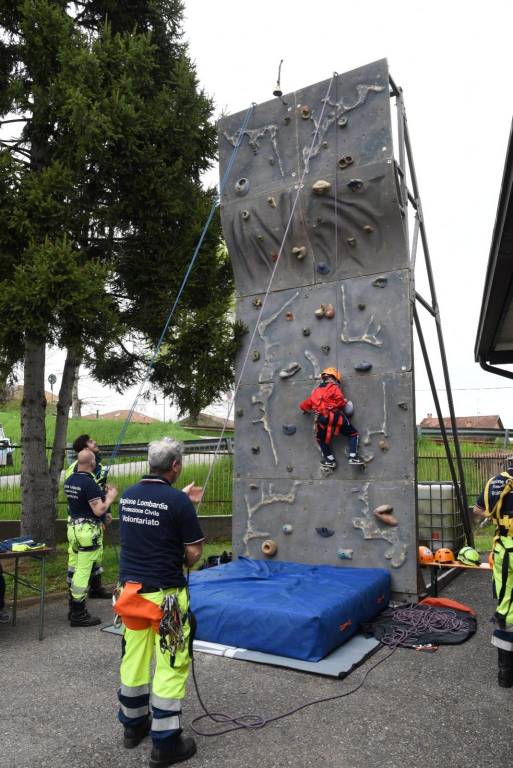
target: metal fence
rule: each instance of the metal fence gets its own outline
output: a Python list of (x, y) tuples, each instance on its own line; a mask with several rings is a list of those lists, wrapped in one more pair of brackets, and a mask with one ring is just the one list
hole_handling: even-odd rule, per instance
[[(215, 462), (201, 507), (201, 515), (230, 515), (232, 510), (233, 448), (233, 439), (224, 437), (216, 457), (217, 438), (185, 441), (183, 469), (176, 487), (182, 487), (193, 480), (203, 486), (215, 456)], [(512, 452), (503, 450), (489, 453), (475, 451), (463, 453), (462, 459), (469, 505), (473, 504), (476, 496), (481, 492), (488, 478), (504, 470), (505, 457)], [(0, 463), (0, 519), (19, 520), (21, 503), (20, 477), (21, 471), (21, 446), (15, 445), (8, 462)], [(109, 480), (121, 492), (148, 471), (146, 460), (148, 444), (131, 444), (122, 446), (110, 471)], [(417, 460), (418, 482), (451, 482), (446, 456), (428, 452), (424, 450)], [(58, 500), (58, 517), (66, 517), (66, 504), (61, 484)], [(114, 446), (101, 446), (102, 461), (108, 465)], [(67, 454), (66, 467), (74, 458), (74, 453), (70, 450)], [(113, 504), (113, 513), (117, 516), (117, 504)]]
[[(233, 441), (229, 438), (223, 439), (217, 452), (218, 438), (184, 441), (183, 470), (175, 486), (180, 488), (193, 481), (199, 485), (204, 485), (211, 465), (212, 471), (200, 511), (201, 515), (231, 515), (232, 511)], [(119, 494), (139, 480), (141, 476), (148, 473), (147, 454), (148, 444), (129, 444), (121, 447), (109, 472), (109, 482), (118, 488)], [(0, 519), (19, 520), (21, 504), (21, 446), (14, 445), (9, 464), (0, 465)], [(62, 487), (64, 472), (62, 472), (58, 499), (58, 517), (65, 517), (67, 506)], [(103, 464), (109, 464), (114, 446), (100, 446)], [(65, 467), (75, 459), (74, 451), (67, 451)], [(113, 506), (113, 514), (117, 517), (117, 502)]]

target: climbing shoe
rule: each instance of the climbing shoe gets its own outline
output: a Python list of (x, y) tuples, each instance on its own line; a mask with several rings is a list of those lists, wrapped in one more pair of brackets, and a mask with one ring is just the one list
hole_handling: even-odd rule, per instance
[(154, 746), (151, 753), (149, 763), (150, 768), (164, 768), (173, 764), (187, 760), (196, 753), (196, 745), (195, 740), (191, 737), (183, 737), (179, 734), (166, 741), (165, 747), (159, 748)]
[(87, 610), (85, 601), (78, 601), (72, 600), (72, 607), (70, 617), (70, 625), (73, 627), (84, 627), (95, 626), (101, 623), (101, 618), (91, 616)]
[(124, 732), (123, 743), (124, 747), (129, 749), (137, 747), (140, 742), (147, 736), (151, 728), (151, 718), (147, 717), (143, 722), (134, 726), (130, 726), (126, 725), (124, 728)]
[(91, 577), (89, 583), (89, 597), (93, 599), (112, 599), (112, 593), (105, 589), (101, 582), (101, 575), (99, 574)]

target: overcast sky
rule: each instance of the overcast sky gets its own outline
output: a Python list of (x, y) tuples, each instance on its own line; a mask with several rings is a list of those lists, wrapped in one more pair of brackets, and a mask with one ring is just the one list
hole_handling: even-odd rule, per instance
[[(386, 56), (393, 78), (403, 88), (446, 345), (457, 415), (499, 413), (506, 425), (513, 427), (513, 381), (486, 373), (474, 362), (473, 352), (487, 264), (513, 108), (511, 31), (513, 27), (513, 6), (505, 0), (492, 0), (486, 4), (472, 0), (454, 0), (443, 4), (413, 0), (360, 0), (359, 4), (328, 0), (318, 4), (301, 0), (262, 0), (252, 3), (229, 0), (186, 0), (185, 35), (202, 87), (216, 102), (216, 112), (237, 112), (272, 97), (280, 59), (284, 60), (281, 77), (283, 92), (289, 92)], [(83, 377), (80, 394), (103, 412), (130, 401), (101, 389)], [(421, 357), (416, 354), (417, 418), (435, 410)], [(433, 362), (438, 358), (435, 336), (427, 331), (434, 321), (419, 307)], [(137, 408), (162, 417), (162, 398), (157, 406)], [(49, 360), (48, 373), (60, 358), (54, 354)], [(417, 287), (428, 296), (420, 272)], [(437, 374), (438, 386), (444, 388), (441, 376)]]

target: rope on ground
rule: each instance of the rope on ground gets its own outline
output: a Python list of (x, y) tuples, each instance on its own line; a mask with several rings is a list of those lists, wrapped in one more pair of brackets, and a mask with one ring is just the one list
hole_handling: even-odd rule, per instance
[(220, 197), (228, 180), (241, 144), (243, 136), (255, 107), (253, 102), (246, 112), (237, 136), (236, 142), (219, 187), (219, 194), (212, 205), (206, 221), (177, 294), (174, 303), (168, 316), (151, 359), (147, 365), (146, 371), (137, 393), (121, 429), (118, 438), (106, 469), (107, 476), (117, 455), (142, 392), (150, 377), (156, 360), (179, 302), (197, 258), (205, 237), (212, 221), (215, 211), (220, 202)]

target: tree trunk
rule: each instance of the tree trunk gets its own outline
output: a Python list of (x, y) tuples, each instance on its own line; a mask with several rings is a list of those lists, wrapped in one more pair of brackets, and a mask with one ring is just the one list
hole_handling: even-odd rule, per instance
[(81, 417), (81, 402), (79, 397), (78, 388), (80, 361), (76, 366), (74, 373), (74, 377), (71, 396), (72, 396), (72, 418), (75, 419), (75, 418), (80, 419)]
[(21, 494), (22, 505), (21, 516), (21, 534), (31, 536), (34, 540), (53, 545), (55, 538), (55, 503), (46, 453), (46, 433), (45, 422), (46, 402), (44, 386), (45, 344), (28, 338), (25, 343), (24, 358), (24, 380), (23, 397), (21, 405), (21, 435), (22, 449)]
[(57, 497), (61, 472), (63, 467), (70, 407), (72, 403), (72, 393), (74, 384), (80, 363), (80, 356), (72, 350), (68, 350), (64, 367), (59, 394), (56, 419), (54, 439), (50, 464), (50, 477), (52, 485), (54, 501), (55, 508), (56, 506)]

